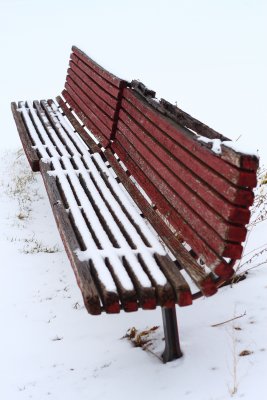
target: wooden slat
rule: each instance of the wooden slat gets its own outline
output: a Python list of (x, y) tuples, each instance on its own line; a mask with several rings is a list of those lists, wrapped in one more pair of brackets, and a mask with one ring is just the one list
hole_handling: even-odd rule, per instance
[(157, 301), (157, 305), (160, 305), (162, 307), (171, 307), (175, 305), (176, 301), (175, 295), (173, 290), (172, 287), (168, 281), (163, 285), (158, 284), (153, 277), (154, 276), (150, 273), (149, 268), (146, 264), (143, 258), (142, 254), (138, 254), (138, 259), (144, 270), (149, 277), (150, 281), (151, 281), (153, 286), (155, 289), (155, 293)]
[(171, 284), (176, 295), (176, 301), (179, 306), (186, 306), (192, 304), (192, 298), (191, 291), (186, 281), (180, 272), (177, 266), (166, 256), (162, 256), (155, 254), (155, 258), (160, 265), (165, 275), (168, 279)]
[(87, 65), (96, 73), (116, 87), (119, 88), (121, 84), (121, 79), (120, 79), (106, 70), (98, 64), (82, 51), (75, 46), (73, 46), (72, 49), (73, 53)]
[(139, 307), (137, 294), (135, 290), (129, 290), (125, 289), (121, 282), (119, 277), (116, 273), (115, 269), (112, 264), (108, 258), (107, 259), (106, 257), (105, 262), (108, 267), (108, 268), (111, 273), (117, 288), (122, 306), (125, 312), (130, 312), (137, 311)]
[[(165, 185), (165, 181), (176, 192), (178, 197), (180, 197), (200, 215), (204, 217), (207, 223), (216, 230), (224, 238), (231, 240), (228, 234), (232, 229), (225, 220), (227, 219), (236, 224), (244, 224), (248, 223), (250, 215), (249, 210), (235, 207), (216, 195), (211, 187), (201, 183), (201, 181), (193, 176), (187, 169), (179, 166), (178, 162), (169, 158), (169, 155), (161, 147), (156, 145), (148, 136), (148, 135), (129, 119), (125, 119), (122, 114), (123, 121), (119, 121), (118, 125), (118, 129), (134, 146), (138, 153), (150, 164), (151, 168), (157, 171), (157, 175), (163, 179)], [(238, 234), (246, 235), (246, 230), (242, 227), (233, 227), (234, 238), (238, 238)], [(130, 126), (131, 130), (124, 124), (124, 120)], [(238, 240), (245, 240), (240, 238)]]
[(159, 114), (147, 103), (139, 96), (130, 89), (126, 88), (123, 93), (123, 96), (130, 102), (147, 118), (156, 126), (164, 132), (181, 146), (218, 173), (228, 180), (236, 185), (245, 187), (254, 188), (257, 183), (255, 173), (239, 169), (226, 162), (195, 139), (195, 135), (174, 123), (171, 119)]
[[(67, 117), (70, 122), (74, 128), (79, 134), (85, 142), (94, 153), (100, 152), (100, 148), (90, 136), (87, 131), (83, 128), (67, 106), (63, 99), (59, 96), (56, 99), (63, 112)], [(50, 104), (54, 101), (52, 100), (48, 100), (48, 103)]]
[(103, 134), (107, 137), (109, 137), (113, 125), (113, 121), (104, 113), (102, 111), (98, 106), (93, 103), (75, 83), (68, 75), (65, 87), (69, 93), (75, 94), (76, 98), (79, 99), (80, 105), (82, 104), (83, 110), (88, 117), (92, 119), (95, 125), (99, 126), (99, 129), (103, 131)]
[[(89, 313), (96, 315), (101, 314), (101, 305), (99, 299), (99, 294), (94, 283), (89, 266), (87, 262), (82, 262), (77, 258), (76, 252), (79, 247), (77, 240), (75, 239), (75, 235), (67, 214), (61, 202), (61, 197), (57, 188), (55, 178), (48, 175), (49, 167), (47, 163), (40, 162), (40, 168), (49, 198), (52, 209), (64, 246), (69, 258), (77, 280), (78, 285), (82, 293), (85, 305)], [(117, 304), (117, 299), (112, 301), (111, 305)]]
[(127, 259), (127, 257), (123, 256), (122, 259), (123, 264), (129, 275), (133, 283), (138, 296), (139, 304), (140, 307), (145, 310), (154, 309), (155, 309), (157, 305), (156, 292), (155, 287), (152, 286), (148, 287), (144, 287), (141, 283), (134, 269), (131, 264)]
[(97, 288), (100, 297), (103, 304), (103, 308), (107, 314), (116, 314), (120, 312), (120, 303), (118, 294), (115, 292), (107, 290), (103, 283), (100, 279), (98, 275), (97, 270), (92, 260), (90, 258), (89, 262), (90, 270), (94, 280), (95, 285)]
[[(201, 194), (211, 206), (214, 205), (215, 209), (221, 209), (225, 219), (236, 216), (236, 208), (229, 203), (249, 207), (253, 201), (253, 192), (236, 186), (225, 179), (181, 147), (148, 120), (134, 107), (127, 101), (123, 98), (122, 103), (122, 108), (119, 115), (120, 120), (130, 127), (155, 154), (164, 154), (164, 158), (160, 157), (164, 163), (193, 189)], [(240, 208), (238, 214), (241, 219), (240, 223), (246, 223), (249, 215), (248, 209)], [(142, 120), (142, 125), (137, 124)]]
[(68, 79), (68, 75), (74, 83), (80, 88), (81, 88), (88, 99), (88, 102), (93, 102), (95, 105), (97, 107), (104, 113), (112, 120), (114, 119), (114, 115), (116, 110), (116, 104), (114, 108), (113, 108), (103, 100), (81, 79), (70, 69), (68, 71), (67, 81)]
[(114, 98), (118, 98), (119, 90), (119, 89), (108, 82), (99, 75), (92, 70), (82, 61), (74, 54), (72, 54), (70, 58), (76, 66), (77, 66), (85, 73), (97, 84), (108, 93), (114, 97)]
[(100, 127), (96, 126), (88, 116), (88, 112), (86, 115), (83, 111), (80, 106), (81, 102), (79, 98), (72, 92), (66, 91), (68, 90), (63, 90), (62, 95), (67, 101), (71, 107), (79, 117), (85, 125), (93, 134), (96, 138), (104, 147), (108, 145), (109, 144), (109, 140), (108, 139), (99, 128)]
[(17, 106), (15, 102), (11, 102), (11, 108), (13, 115), (17, 128), (23, 147), (24, 150), (31, 168), (33, 172), (39, 171), (39, 158), (37, 152), (32, 148), (33, 144), (30, 138), (26, 128), (25, 124), (19, 111), (17, 111)]
[(109, 104), (111, 108), (116, 109), (117, 103), (117, 98), (114, 97), (107, 92), (103, 89), (97, 84), (84, 72), (77, 66), (75, 65), (73, 61), (70, 61), (70, 67), (67, 72), (71, 71), (77, 75), (84, 83), (94, 91), (99, 98), (106, 102), (106, 104)]

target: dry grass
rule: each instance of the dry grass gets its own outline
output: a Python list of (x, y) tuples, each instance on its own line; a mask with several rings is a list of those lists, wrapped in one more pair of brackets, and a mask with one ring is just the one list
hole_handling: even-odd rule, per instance
[(249, 223), (247, 226), (248, 232), (246, 240), (244, 244), (244, 248), (242, 258), (238, 263), (236, 267), (236, 273), (234, 277), (239, 276), (241, 277), (246, 274), (250, 269), (258, 267), (267, 264), (267, 242), (260, 246), (248, 252), (246, 251), (250, 236), (254, 232), (255, 228), (264, 223), (267, 219), (267, 169), (263, 167), (258, 169), (258, 184), (255, 190), (255, 198), (253, 206), (251, 208), (251, 218)]
[(38, 192), (37, 185), (37, 180), (36, 176), (25, 163), (25, 156), (22, 148), (15, 153), (15, 158), (13, 162), (8, 162), (8, 157), (6, 157), (7, 161), (6, 169), (6, 173), (8, 180), (5, 190), (6, 195), (11, 198), (16, 200), (18, 205), (18, 210), (16, 216), (19, 221), (23, 221), (29, 218), (32, 210), (32, 202), (40, 199), (41, 198)]
[(160, 326), (155, 326), (148, 329), (142, 331), (138, 331), (135, 327), (130, 328), (126, 333), (126, 335), (122, 338), (126, 338), (131, 341), (132, 344), (136, 347), (140, 347), (145, 350), (152, 344), (153, 340), (153, 338), (151, 338), (151, 334), (155, 332), (159, 327)]

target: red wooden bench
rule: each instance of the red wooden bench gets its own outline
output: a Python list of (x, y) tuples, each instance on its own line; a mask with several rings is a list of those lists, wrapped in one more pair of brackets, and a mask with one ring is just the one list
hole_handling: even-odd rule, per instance
[(186, 306), (202, 295), (209, 296), (214, 295), (220, 285), (232, 277), (236, 260), (240, 259), (250, 217), (249, 207), (253, 204), (253, 189), (256, 185), (257, 157), (234, 150), (229, 139), (218, 133), (165, 100), (157, 100), (154, 93), (138, 81), (126, 82), (108, 72), (77, 48), (73, 47), (64, 91), (56, 100), (12, 103), (12, 110), (26, 155), (33, 170), (41, 171), (58, 227), (89, 313), (97, 315), (104, 311), (108, 313), (129, 312), (142, 308), (146, 310), (162, 306), (166, 346), (163, 356), (165, 362), (181, 356), (175, 310), (175, 305)]

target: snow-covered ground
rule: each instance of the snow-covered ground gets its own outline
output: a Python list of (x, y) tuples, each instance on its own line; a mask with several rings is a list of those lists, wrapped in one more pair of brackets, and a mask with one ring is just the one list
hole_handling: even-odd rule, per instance
[[(0, 311), (1, 318), (0, 349), (1, 359), (0, 370), (1, 382), (0, 391), (1, 399), (80, 399), (133, 399), (140, 398), (157, 399), (174, 397), (195, 400), (228, 399), (236, 391), (235, 397), (247, 399), (263, 398), (266, 391), (267, 345), (266, 337), (267, 323), (267, 271), (264, 265), (250, 270), (247, 279), (233, 286), (223, 288), (213, 298), (197, 300), (192, 307), (177, 309), (183, 358), (165, 365), (158, 358), (164, 346), (160, 309), (129, 314), (92, 316), (87, 314), (70, 265), (59, 237), (41, 177), (31, 172), (22, 150), (5, 152), (0, 159), (1, 168), (0, 179), (1, 184), (0, 209), (1, 226), (0, 241), (1, 250)], [(134, 346), (124, 337), (129, 329), (134, 327), (141, 331), (155, 326), (160, 326), (149, 338), (151, 342), (146, 351)], [(252, 231), (246, 252), (265, 244), (266, 223), (261, 223)], [(264, 253), (244, 268), (250, 268), (266, 258)], [(211, 326), (241, 315), (238, 319), (215, 327)], [(242, 352), (249, 352), (243, 357)]]
[[(20, 144), (10, 110), (10, 102), (27, 98), (49, 98), (59, 94), (63, 87), (71, 45), (75, 43), (100, 63), (121, 77), (139, 79), (156, 91), (158, 95), (178, 104), (183, 109), (233, 140), (239, 137), (248, 147), (259, 149), (262, 165), (267, 162), (267, 142), (266, 95), (267, 91), (265, 39), (267, 35), (267, 3), (263, 0), (226, 0), (222, 2), (211, 0), (112, 0), (62, 0), (45, 2), (29, 0), (0, 0), (0, 41), (2, 53), (0, 69), (0, 132), (0, 186), (0, 248), (2, 261), (0, 265), (0, 313), (2, 323), (0, 333), (0, 400), (31, 399), (78, 400), (149, 399), (176, 398), (194, 400), (219, 400), (231, 398), (260, 399), (266, 398), (267, 342), (267, 266), (257, 264), (266, 259), (265, 252), (242, 267), (250, 269), (247, 279), (232, 287), (223, 288), (213, 298), (197, 300), (192, 307), (177, 309), (181, 343), (184, 357), (164, 366), (157, 357), (163, 348), (161, 310), (128, 314), (91, 316), (86, 313), (72, 270), (61, 243), (40, 175), (32, 175), (22, 152), (17, 150)], [(132, 345), (125, 336), (128, 329), (134, 327), (141, 331), (155, 326), (160, 326), (151, 336), (151, 345), (146, 352)], [(245, 252), (265, 250), (267, 222), (262, 222), (253, 229)], [(212, 326), (239, 316), (236, 320), (216, 326)], [(252, 257), (251, 252), (243, 262)]]

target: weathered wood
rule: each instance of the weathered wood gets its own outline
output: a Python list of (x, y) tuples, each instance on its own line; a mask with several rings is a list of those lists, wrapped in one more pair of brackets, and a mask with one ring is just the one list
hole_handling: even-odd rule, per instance
[(109, 82), (113, 85), (119, 88), (121, 84), (122, 80), (105, 69), (98, 64), (82, 51), (78, 48), (74, 46), (73, 45), (72, 50), (76, 56), (83, 61), (87, 65), (96, 72), (96, 73)]
[(101, 145), (105, 147), (109, 144), (109, 140), (107, 138), (99, 128), (100, 127), (96, 126), (88, 116), (89, 115), (86, 116), (84, 112), (81, 112), (81, 110), (79, 106), (81, 103), (77, 97), (76, 96), (74, 97), (72, 93), (70, 94), (68, 90), (63, 90), (62, 95), (67, 101), (68, 103), (88, 129), (91, 131), (96, 138), (101, 144)]
[(85, 95), (88, 99), (88, 103), (89, 105), (92, 101), (95, 105), (95, 111), (97, 107), (98, 109), (104, 113), (113, 121), (114, 117), (117, 103), (114, 108), (113, 108), (98, 96), (87, 84), (83, 82), (83, 80), (78, 77), (72, 70), (68, 70), (67, 82), (69, 78), (70, 77), (73, 82), (83, 91)]
[(117, 275), (115, 270), (112, 264), (109, 260), (110, 259), (106, 258), (105, 262), (108, 267), (108, 268), (111, 273), (117, 288), (119, 295), (122, 307), (123, 308), (125, 312), (130, 312), (137, 311), (139, 306), (138, 305), (138, 298), (137, 294), (135, 290), (126, 290), (122, 284), (120, 280), (120, 277)]
[(113, 123), (108, 117), (101, 113), (99, 109), (92, 103), (89, 103), (87, 98), (81, 90), (69, 79), (65, 85), (65, 87), (68, 92), (73, 98), (85, 114), (94, 124), (94, 125), (98, 127), (99, 131), (103, 132), (103, 135), (107, 138), (111, 137), (110, 136)]
[(48, 195), (52, 209), (58, 228), (61, 238), (75, 274), (77, 282), (83, 296), (85, 305), (89, 313), (96, 315), (101, 314), (101, 305), (99, 299), (99, 295), (92, 277), (89, 265), (87, 262), (82, 262), (77, 258), (76, 252), (80, 247), (76, 238), (75, 239), (75, 234), (69, 220), (68, 215), (62, 204), (60, 195), (57, 188), (55, 179), (47, 174), (50, 169), (49, 164), (43, 163), (41, 160), (40, 165), (40, 169)]
[(117, 99), (119, 91), (119, 88), (114, 86), (100, 76), (91, 69), (80, 59), (74, 54), (72, 54), (71, 57), (72, 62), (77, 66), (84, 72), (97, 84), (102, 88), (108, 93)]
[(113, 112), (112, 118), (108, 115), (106, 114), (104, 110), (101, 109), (99, 105), (94, 103), (93, 99), (90, 97), (90, 93), (85, 93), (85, 91), (81, 89), (81, 85), (76, 82), (72, 79), (70, 75), (68, 75), (66, 80), (67, 84), (66, 83), (66, 88), (70, 87), (73, 91), (83, 102), (93, 115), (94, 115), (108, 128), (108, 132), (110, 132), (112, 128), (113, 124), (114, 113)]
[(71, 75), (70, 72), (77, 75), (89, 88), (95, 92), (97, 96), (108, 104), (109, 104), (111, 108), (115, 109), (117, 105), (117, 98), (114, 97), (97, 84), (82, 70), (77, 66), (75, 64), (72, 60), (70, 63), (70, 67), (67, 72), (67, 73)]
[(31, 167), (32, 171), (36, 172), (39, 171), (39, 158), (37, 153), (33, 148), (34, 142), (33, 144), (31, 140), (28, 133), (24, 122), (20, 112), (17, 110), (17, 106), (15, 102), (11, 102), (11, 108), (12, 112), (17, 128), (23, 147), (29, 163)]
[(186, 306), (192, 304), (192, 298), (191, 291), (186, 281), (180, 272), (177, 266), (167, 257), (162, 256), (155, 254), (155, 258), (160, 265), (165, 275), (171, 283), (176, 295), (176, 302), (181, 306)]

